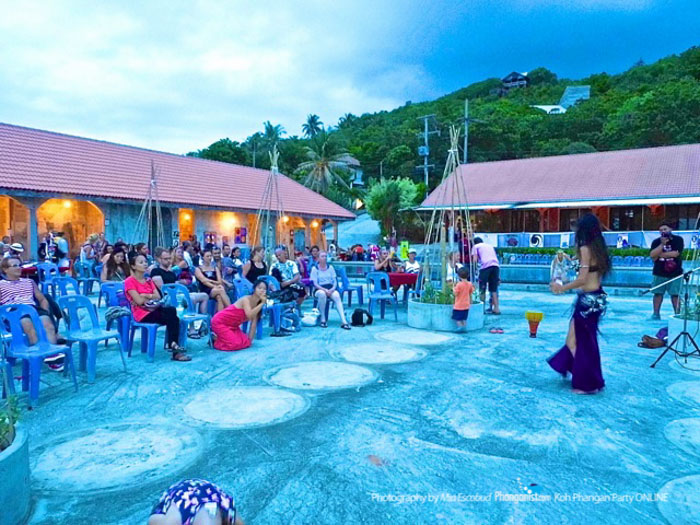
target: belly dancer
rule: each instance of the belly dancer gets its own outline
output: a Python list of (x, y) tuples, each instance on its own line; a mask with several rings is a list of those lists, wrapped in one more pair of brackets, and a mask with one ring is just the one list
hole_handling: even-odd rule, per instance
[(607, 296), (601, 285), (602, 278), (608, 273), (611, 267), (610, 260), (598, 218), (590, 212), (579, 219), (577, 224), (575, 236), (577, 255), (580, 262), (580, 269), (577, 279), (565, 285), (560, 281), (553, 281), (550, 286), (553, 293), (560, 294), (572, 289), (577, 289), (577, 295), (565, 345), (547, 361), (550, 366), (565, 377), (571, 372), (574, 392), (580, 394), (593, 394), (604, 388), (598, 341), (598, 327), (600, 319), (605, 313), (607, 305)]

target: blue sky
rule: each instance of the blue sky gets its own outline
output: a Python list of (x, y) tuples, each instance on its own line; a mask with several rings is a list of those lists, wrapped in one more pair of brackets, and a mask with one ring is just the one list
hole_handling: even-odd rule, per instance
[(276, 1), (238, 2), (221, 0), (96, 2), (69, 0), (15, 2), (0, 0), (0, 121), (180, 153), (204, 147), (224, 136), (238, 141), (261, 129), (263, 120), (282, 124), (289, 134), (299, 134), (307, 113), (317, 113), (326, 124), (335, 124), (342, 114), (372, 112), (440, 96), (482, 79), (546, 66), (562, 77), (577, 78), (601, 71), (620, 73), (642, 58), (646, 63), (700, 44), (700, 2), (696, 0), (468, 0), (456, 1)]

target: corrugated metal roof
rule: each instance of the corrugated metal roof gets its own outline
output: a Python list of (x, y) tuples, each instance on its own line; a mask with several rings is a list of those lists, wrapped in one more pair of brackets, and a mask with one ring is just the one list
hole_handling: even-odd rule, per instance
[[(259, 209), (269, 173), (265, 170), (161, 152), (12, 125), (0, 123), (0, 188), (70, 194), (82, 196), (136, 200), (144, 200), (149, 186), (152, 161), (158, 174), (158, 189), (161, 202), (172, 203), (188, 207), (205, 206), (254, 212)], [(284, 175), (279, 178), (280, 198), (287, 213), (301, 216), (341, 219), (354, 219), (354, 214)], [(273, 198), (273, 209), (278, 209), (277, 200)]]
[(469, 204), (483, 207), (545, 202), (600, 201), (618, 199), (678, 197), (700, 197), (700, 144), (693, 144), (652, 148), (568, 155), (460, 165), (456, 177), (452, 175), (426, 198), (420, 207), (450, 206), (454, 203), (462, 203), (465, 189)]

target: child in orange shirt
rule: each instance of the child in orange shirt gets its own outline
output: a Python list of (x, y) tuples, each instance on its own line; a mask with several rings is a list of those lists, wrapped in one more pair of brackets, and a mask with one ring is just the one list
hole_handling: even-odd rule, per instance
[(474, 286), (469, 280), (469, 267), (463, 266), (456, 271), (460, 281), (454, 285), (454, 305), (452, 315), (452, 319), (456, 321), (458, 332), (466, 332), (466, 324), (471, 303), (471, 296), (474, 290)]

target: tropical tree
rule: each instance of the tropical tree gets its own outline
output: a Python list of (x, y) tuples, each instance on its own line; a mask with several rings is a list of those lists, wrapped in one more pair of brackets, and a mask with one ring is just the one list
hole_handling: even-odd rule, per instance
[(200, 158), (241, 165), (247, 165), (251, 162), (247, 150), (239, 142), (224, 138), (212, 144), (208, 147), (195, 153), (187, 154), (190, 156), (196, 156)]
[(343, 157), (347, 155), (347, 151), (339, 145), (332, 135), (323, 131), (312, 139), (306, 149), (308, 161), (300, 163), (294, 173), (303, 175), (303, 184), (312, 190), (323, 193), (336, 183), (344, 188), (349, 188), (347, 180), (349, 172), (347, 163), (343, 161)]
[(399, 211), (412, 207), (418, 199), (418, 186), (408, 178), (390, 179), (382, 178), (370, 187), (366, 199), (366, 207), (371, 217), (375, 220), (379, 221), (382, 235), (390, 235), (393, 229), (408, 214), (400, 214)]
[(310, 138), (314, 138), (323, 128), (323, 123), (318, 115), (314, 114), (309, 114), (307, 117), (307, 121), (302, 126), (302, 131), (305, 137)]
[(273, 146), (279, 143), (282, 137), (286, 132), (281, 124), (273, 125), (269, 120), (263, 123), (264, 127), (263, 141), (268, 149), (272, 150)]
[(346, 114), (339, 118), (338, 125), (338, 127), (342, 128), (343, 127), (351, 124), (358, 119), (357, 118), (357, 117), (351, 113), (346, 113)]

